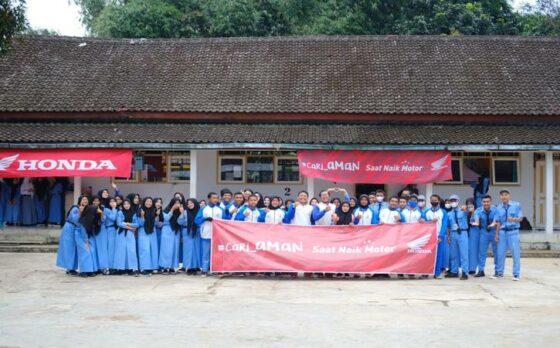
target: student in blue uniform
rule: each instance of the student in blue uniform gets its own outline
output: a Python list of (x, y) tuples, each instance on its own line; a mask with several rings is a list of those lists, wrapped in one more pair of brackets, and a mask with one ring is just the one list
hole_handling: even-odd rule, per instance
[(248, 199), (248, 204), (243, 206), (235, 215), (235, 221), (263, 222), (265, 221), (266, 214), (264, 210), (257, 207), (259, 199), (256, 195), (250, 195)]
[(298, 193), (297, 200), (295, 203), (289, 205), (289, 207), (284, 217), (283, 223), (296, 225), (303, 226), (309, 226), (315, 224), (312, 218), (313, 206), (309, 202), (308, 204), (309, 194), (303, 190)]
[(206, 277), (210, 271), (211, 253), (212, 223), (213, 219), (223, 219), (224, 211), (218, 205), (218, 196), (215, 192), (210, 192), (207, 197), (208, 199), (208, 203), (205, 207), (200, 209), (195, 219), (195, 224), (200, 225), (202, 248), (202, 276)]
[(114, 273), (115, 267), (114, 268), (115, 249), (117, 234), (117, 216), (118, 212), (116, 198), (109, 198), (108, 205), (103, 208), (102, 233), (106, 234), (107, 238), (107, 251), (109, 273)]
[(473, 194), (475, 207), (477, 208), (481, 207), (482, 203), (482, 197), (487, 194), (489, 187), (489, 178), (486, 176), (480, 176), (477, 181), (476, 183), (472, 182), (471, 186), (473, 189)]
[(47, 178), (38, 178), (33, 181), (34, 191), (34, 197), (36, 210), (37, 224), (47, 224), (47, 209), (49, 188), (50, 184)]
[(101, 219), (99, 207), (93, 204), (90, 204), (84, 208), (80, 215), (80, 223), (81, 227), (75, 230), (75, 239), (78, 252), (78, 267), (81, 277), (94, 276), (98, 270), (98, 267), (95, 238), (100, 230)]
[(179, 266), (180, 239), (181, 231), (181, 226), (179, 222), (180, 218), (185, 212), (181, 198), (175, 196), (169, 203), (163, 213), (164, 215), (164, 221), (162, 231), (159, 259), (159, 266), (162, 270), (163, 274), (175, 274), (175, 273)]
[(375, 193), (375, 201), (371, 206), (371, 207), (376, 214), (380, 214), (379, 213), (382, 209), (390, 207), (389, 206), (389, 204), (385, 201), (386, 195), (385, 191), (381, 189), (377, 189)]
[(405, 223), (417, 223), (421, 221), (423, 214), (422, 212), (418, 207), (417, 195), (412, 195), (409, 199), (407, 205), (405, 209), (401, 210), (401, 214), (404, 219), (400, 222)]
[(485, 277), (485, 267), (488, 251), (489, 243), (492, 247), (492, 251), (494, 259), (494, 274), (496, 275), (498, 262), (497, 251), (497, 241), (499, 238), (499, 216), (497, 208), (493, 206), (491, 196), (486, 194), (481, 199), (482, 206), (476, 209), (474, 215), (474, 221), (472, 225), (479, 229), (479, 238), (478, 271), (475, 275), (475, 277)]
[(61, 225), (63, 222), (64, 202), (65, 185), (65, 179), (57, 177), (53, 179), (54, 181), (51, 185), (49, 189), (49, 193), (48, 198), (49, 202), (48, 207), (48, 223), (57, 225)]
[(370, 225), (379, 223), (379, 215), (374, 212), (373, 208), (370, 207), (369, 199), (368, 195), (362, 194), (359, 198), (358, 202), (358, 206), (353, 212), (353, 225)]
[(158, 251), (160, 250), (161, 242), (161, 233), (163, 225), (164, 218), (163, 209), (163, 202), (162, 198), (157, 197), (159, 198), (154, 198), (154, 205), (156, 208), (156, 232), (158, 244)]
[(127, 199), (131, 202), (131, 207), (135, 214), (136, 213), (137, 213), (141, 205), (141, 199), (139, 194), (135, 193), (131, 193), (127, 195)]
[(224, 210), (224, 219), (227, 220), (232, 220), (236, 217), (235, 216), (241, 207), (244, 206), (245, 202), (244, 194), (241, 192), (236, 192), (233, 197), (233, 201), (229, 206), (227, 210)]
[(5, 184), (4, 179), (0, 178), (0, 228), (1, 230), (4, 226), (4, 219), (7, 202), (7, 195), (8, 187), (6, 183)]
[(499, 260), (497, 275), (490, 278), (494, 279), (503, 277), (507, 250), (511, 251), (513, 262), (513, 281), (520, 281), (520, 244), (519, 235), (520, 223), (523, 218), (523, 213), (519, 202), (511, 201), (510, 199), (511, 195), (509, 190), (504, 189), (500, 191), (500, 198), (502, 203), (497, 207), (498, 211), (500, 227), (498, 245), (498, 252), (497, 252)]
[(270, 224), (282, 224), (285, 214), (284, 210), (281, 209), (282, 205), (280, 197), (276, 196), (272, 196), (270, 206), (265, 211), (265, 217), (264, 222)]
[(225, 188), (220, 191), (220, 195), (221, 197), (219, 206), (226, 212), (229, 208), (232, 203), (233, 204), (232, 198), (233, 194), (232, 193), (229, 189)]
[(183, 266), (186, 270), (186, 275), (195, 275), (202, 266), (201, 241), (199, 229), (194, 220), (200, 209), (200, 207), (197, 200), (193, 198), (188, 198), (186, 204), (186, 212), (179, 221), (182, 227), (181, 232), (183, 236), (183, 242), (182, 246), (183, 250)]
[(24, 226), (35, 226), (37, 223), (37, 212), (34, 195), (35, 195), (35, 189), (31, 178), (24, 178), (21, 184), (20, 189), (20, 202), (19, 223)]
[(441, 279), (441, 273), (443, 268), (444, 268), (443, 264), (444, 250), (447, 246), (446, 237), (448, 225), (448, 219), (447, 212), (441, 208), (441, 199), (439, 195), (433, 194), (430, 198), (430, 202), (431, 208), (424, 211), (423, 216), (424, 221), (435, 221), (437, 226), (438, 236), (438, 242), (436, 258), (436, 263), (434, 275), (435, 279)]
[(15, 225), (19, 223), (20, 201), (21, 194), (20, 193), (20, 186), (21, 184), (20, 179), (4, 179), (7, 186), (6, 197), (5, 196), (6, 203), (4, 219), (5, 224), (11, 225)]
[(138, 276), (138, 259), (137, 254), (135, 233), (139, 225), (137, 214), (133, 209), (131, 201), (129, 199), (125, 199), (120, 210), (117, 212), (117, 224), (118, 228), (115, 245), (114, 267), (118, 274), (128, 273), (130, 275)]
[(469, 239), (469, 270), (468, 274), (472, 275), (476, 274), (478, 264), (479, 250), (479, 241), (480, 237), (479, 230), (478, 226), (474, 225), (475, 217), (474, 213), (475, 211), (475, 204), (473, 198), (466, 199), (466, 212), (468, 217), (469, 225), (469, 233), (468, 231)]
[(467, 213), (459, 207), (459, 196), (454, 194), (449, 197), (449, 199), (451, 206), (451, 210), (448, 214), (449, 222), (449, 226), (447, 234), (447, 241), (451, 247), (451, 270), (444, 276), (447, 278), (457, 278), (459, 275), (459, 266), (461, 269), (461, 280), (468, 280), (468, 269), (469, 265), (468, 258), (468, 246), (469, 248), (468, 231), (469, 223)]
[(108, 242), (108, 234), (103, 222), (104, 218), (103, 214), (104, 208), (101, 204), (101, 199), (97, 196), (92, 197), (92, 205), (98, 208), (96, 212), (97, 214), (95, 218), (95, 226), (92, 233), (92, 237), (95, 247), (95, 259), (94, 259), (96, 268), (104, 275), (110, 275), (109, 267)]
[(66, 273), (70, 275), (76, 275), (78, 267), (78, 260), (77, 247), (75, 239), (75, 230), (80, 229), (81, 227), (79, 222), (81, 213), (89, 204), (89, 200), (87, 196), (80, 196), (76, 205), (72, 206), (68, 212), (65, 223), (61, 230), (61, 234), (59, 240), (56, 265), (61, 268), (66, 269)]
[(139, 268), (142, 275), (151, 275), (153, 271), (159, 269), (159, 256), (157, 236), (156, 230), (157, 210), (153, 203), (153, 199), (150, 197), (145, 197), (142, 202), (138, 215), (139, 228), (138, 231), (138, 250)]

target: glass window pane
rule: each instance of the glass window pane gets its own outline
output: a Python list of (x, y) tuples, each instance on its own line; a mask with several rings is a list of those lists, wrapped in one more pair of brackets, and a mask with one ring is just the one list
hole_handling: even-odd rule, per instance
[(454, 159), (451, 161), (452, 173), (452, 177), (451, 181), (456, 182), (462, 182), (460, 169), (461, 161), (458, 159)]
[(144, 156), (144, 168), (141, 172), (142, 181), (147, 182), (166, 182), (166, 169), (165, 156), (162, 152), (161, 154), (157, 155)]
[(300, 180), (299, 171), (298, 160), (294, 158), (295, 159), (277, 159), (277, 181), (282, 182), (299, 182)]
[(468, 184), (473, 182), (477, 182), (479, 177), (489, 177), (490, 171), (490, 158), (469, 158), (465, 157), (463, 160), (463, 183)]
[(220, 181), (236, 181), (243, 182), (243, 158), (221, 158), (220, 161)]
[(494, 174), (495, 178), (495, 182), (504, 183), (518, 183), (518, 175), (517, 160), (495, 160), (494, 165), (495, 172)]
[(248, 157), (247, 162), (247, 183), (273, 183), (273, 157)]
[(191, 168), (190, 161), (190, 155), (170, 155), (170, 181), (186, 181), (190, 180), (190, 172)]

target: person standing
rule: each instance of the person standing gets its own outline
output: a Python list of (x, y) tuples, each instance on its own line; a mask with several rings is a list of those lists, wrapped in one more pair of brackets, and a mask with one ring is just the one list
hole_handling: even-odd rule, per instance
[(208, 203), (205, 207), (200, 209), (195, 219), (195, 223), (200, 226), (201, 233), (202, 255), (202, 277), (206, 277), (209, 273), (210, 269), (211, 257), (212, 220), (214, 219), (223, 219), (224, 215), (223, 209), (218, 206), (218, 196), (215, 192), (211, 192), (207, 195)]
[(520, 242), (519, 237), (520, 223), (523, 218), (523, 213), (519, 202), (511, 201), (511, 194), (509, 190), (504, 189), (500, 191), (500, 198), (503, 203), (497, 206), (500, 226), (498, 241), (498, 255), (499, 261), (498, 266), (497, 275), (490, 278), (494, 279), (503, 277), (507, 250), (511, 251), (513, 262), (513, 281), (520, 281)]
[(272, 224), (281, 224), (284, 218), (285, 214), (284, 210), (281, 207), (281, 199), (277, 196), (273, 196), (271, 199), (271, 203), (267, 210), (265, 210), (265, 223)]
[(374, 213), (374, 210), (370, 207), (369, 198), (367, 195), (364, 194), (359, 197), (358, 202), (358, 207), (354, 210), (353, 215), (353, 225), (371, 225), (379, 223), (379, 219), (378, 215)]
[(24, 226), (35, 226), (37, 223), (37, 213), (35, 201), (34, 194), (35, 189), (31, 178), (24, 178), (21, 185), (20, 190), (21, 199), (20, 204), (20, 211), (19, 215), (20, 219), (20, 224)]
[(332, 215), (336, 209), (336, 205), (330, 202), (330, 197), (329, 190), (322, 190), (319, 194), (320, 202), (313, 207), (312, 217), (315, 222), (315, 225), (332, 225)]
[(48, 223), (52, 224), (61, 225), (63, 222), (64, 202), (65, 185), (65, 179), (57, 177), (52, 184), (49, 189), (49, 193), (48, 197), (49, 201), (48, 208)]
[(312, 220), (313, 206), (308, 203), (309, 196), (306, 191), (299, 191), (297, 201), (289, 206), (288, 210), (285, 215), (283, 223), (304, 226), (312, 226)]
[(492, 251), (494, 259), (494, 275), (497, 275), (498, 256), (497, 255), (497, 241), (499, 238), (499, 218), (498, 209), (491, 204), (492, 200), (490, 195), (485, 195), (481, 197), (481, 202), (482, 206), (476, 209), (474, 213), (474, 221), (472, 225), (479, 229), (479, 237), (478, 270), (474, 277), (485, 277), (485, 267), (488, 251), (489, 243), (492, 247)]
[(178, 222), (185, 212), (182, 199), (176, 196), (169, 202), (167, 207), (164, 211), (164, 221), (162, 229), (161, 242), (159, 254), (159, 266), (162, 270), (163, 274), (174, 274), (178, 268), (180, 262), (179, 258), (180, 248), (181, 224)]
[(12, 225), (16, 225), (19, 223), (20, 213), (20, 197), (21, 199), (20, 186), (21, 184), (20, 179), (15, 178), (13, 179), (5, 179), (6, 189), (5, 198), (4, 198), (6, 202), (4, 220), (5, 224)]
[(449, 199), (451, 206), (451, 210), (448, 215), (449, 221), (449, 226), (447, 236), (447, 241), (451, 246), (451, 271), (444, 276), (447, 278), (455, 278), (459, 277), (459, 266), (461, 269), (461, 280), (467, 280), (469, 263), (468, 258), (468, 249), (469, 245), (468, 232), (469, 223), (467, 213), (459, 207), (459, 196), (454, 194), (449, 197)]
[(392, 196), (389, 201), (389, 207), (380, 209), (379, 218), (379, 224), (397, 224), (404, 220), (404, 218), (400, 211), (398, 205), (400, 199), (396, 196)]
[(401, 211), (401, 215), (403, 216), (403, 220), (400, 222), (407, 223), (415, 223), (419, 222), (422, 218), (422, 211), (418, 208), (417, 203), (417, 197), (413, 194), (408, 201), (408, 203), (406, 207)]
[(194, 275), (202, 268), (201, 241), (200, 233), (198, 225), (195, 222), (195, 218), (199, 211), (200, 207), (196, 199), (192, 198), (188, 198), (186, 204), (186, 213), (179, 222), (182, 226), (183, 242), (183, 266), (186, 270), (186, 275)]
[(137, 254), (135, 233), (139, 225), (137, 215), (133, 207), (132, 202), (128, 199), (124, 199), (121, 209), (117, 212), (117, 224), (118, 228), (115, 245), (114, 267), (120, 275), (125, 272), (131, 275), (138, 276), (138, 259)]
[(145, 197), (142, 201), (142, 203), (138, 213), (138, 222), (139, 224), (137, 241), (138, 245), (139, 270), (142, 275), (150, 275), (159, 268), (159, 255), (157, 235), (156, 230), (157, 210), (151, 197)]
[(436, 222), (438, 234), (438, 242), (436, 258), (436, 263), (434, 275), (435, 279), (441, 279), (441, 273), (444, 268), (444, 252), (447, 247), (446, 236), (448, 225), (448, 218), (447, 213), (441, 206), (441, 197), (435, 194), (430, 197), (431, 208), (423, 212), (423, 216), (424, 220)]
[(257, 207), (259, 199), (255, 194), (249, 196), (248, 200), (248, 204), (243, 206), (236, 214), (234, 220), (237, 221), (262, 222), (264, 222), (266, 214), (264, 210)]
[(381, 189), (377, 189), (375, 193), (375, 201), (371, 206), (371, 207), (376, 214), (379, 214), (382, 209), (390, 207), (389, 206), (389, 205), (385, 200), (385, 191)]
[(82, 212), (89, 203), (89, 200), (87, 196), (82, 196), (78, 199), (77, 204), (71, 207), (68, 212), (65, 223), (61, 230), (61, 234), (59, 238), (59, 243), (57, 255), (56, 265), (61, 268), (66, 269), (66, 274), (71, 275), (77, 275), (78, 263), (77, 247), (74, 235), (75, 235), (75, 230), (81, 228), (79, 220)]
[(115, 250), (115, 246), (117, 235), (117, 215), (118, 211), (117, 206), (117, 202), (115, 198), (109, 198), (108, 205), (103, 209), (103, 213), (102, 228), (107, 236), (107, 245), (108, 265), (110, 273), (114, 273), (115, 268), (114, 266)]
[(75, 230), (75, 237), (78, 253), (78, 267), (81, 277), (94, 276), (99, 269), (97, 258), (96, 242), (95, 237), (99, 233), (101, 220), (100, 209), (97, 205), (91, 204), (84, 208), (80, 215), (80, 228)]

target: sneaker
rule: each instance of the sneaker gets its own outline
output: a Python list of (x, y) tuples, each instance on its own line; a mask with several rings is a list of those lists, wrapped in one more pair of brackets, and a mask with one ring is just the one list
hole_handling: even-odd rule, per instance
[(480, 271), (473, 276), (475, 277), (485, 277), (485, 275), (484, 271)]
[(201, 274), (201, 278), (202, 277), (204, 278), (208, 276), (208, 273), (206, 272), (202, 272)]
[(447, 274), (446, 272), (445, 278), (457, 278), (459, 277), (458, 273), (448, 272)]
[(468, 280), (468, 275), (466, 273), (462, 273), (460, 280)]
[(497, 274), (495, 274), (491, 276), (490, 279), (498, 279), (503, 278), (503, 275)]
[(511, 279), (514, 281), (519, 281), (520, 280), (519, 276), (515, 276)]
[(434, 276), (434, 279), (441, 279), (439, 280), (443, 279), (443, 277), (441, 273), (440, 275), (436, 276)]

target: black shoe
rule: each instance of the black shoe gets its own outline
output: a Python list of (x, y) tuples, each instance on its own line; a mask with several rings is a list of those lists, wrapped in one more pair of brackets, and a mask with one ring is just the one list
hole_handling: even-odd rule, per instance
[(468, 273), (469, 275), (473, 275), (477, 272), (473, 271), (469, 271)]
[(88, 274), (83, 272), (80, 272), (79, 275), (79, 277), (86, 278), (88, 277)]
[(458, 273), (449, 272), (443, 277), (448, 278), (458, 278), (459, 274), (458, 276)]
[(468, 280), (468, 275), (464, 273), (462, 274), (460, 279), (463, 280)]
[(86, 276), (90, 277), (94, 277), (98, 274), (95, 272), (90, 272), (86, 274), (88, 275)]
[(132, 272), (132, 274), (134, 277), (138, 277), (140, 274), (140, 272), (136, 270)]
[(484, 271), (480, 271), (473, 276), (475, 277), (485, 277), (485, 275)]
[(69, 275), (74, 276), (78, 275), (78, 272), (74, 270), (70, 270), (66, 271), (66, 274)]

